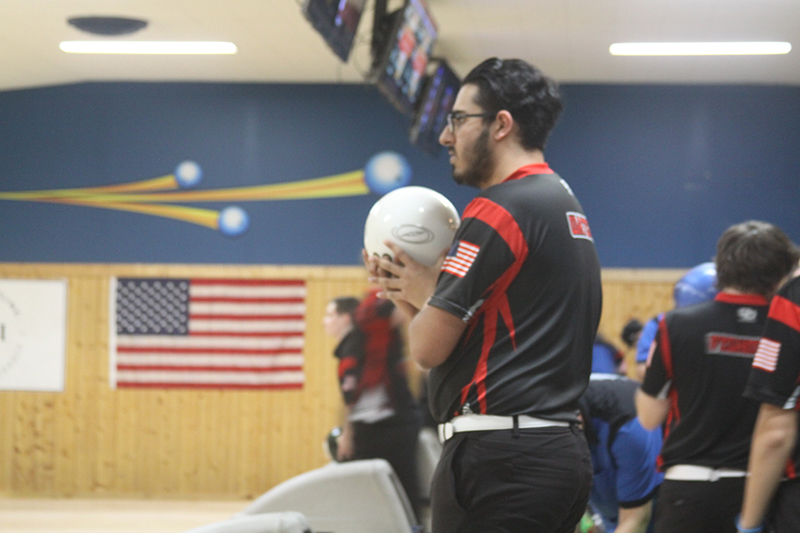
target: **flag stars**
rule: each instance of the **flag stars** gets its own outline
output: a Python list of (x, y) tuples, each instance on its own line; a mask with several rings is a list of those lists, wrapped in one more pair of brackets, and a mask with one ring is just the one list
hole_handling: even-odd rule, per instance
[(188, 282), (165, 282), (161, 280), (130, 280), (118, 287), (118, 293), (117, 331), (133, 334), (186, 334), (188, 318), (187, 314), (188, 288)]

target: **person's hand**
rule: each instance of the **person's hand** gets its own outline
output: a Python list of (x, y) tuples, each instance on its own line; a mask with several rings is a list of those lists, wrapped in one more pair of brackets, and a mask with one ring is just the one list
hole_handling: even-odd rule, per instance
[[(370, 256), (366, 250), (367, 249), (362, 249), (362, 258), (365, 266), (368, 272), (368, 279), (379, 277), (390, 277), (389, 273), (379, 267), (379, 259), (376, 255)], [(389, 260), (388, 256), (385, 256), (385, 260)]]
[(409, 305), (416, 311), (422, 308), (434, 292), (441, 267), (447, 250), (443, 250), (439, 260), (435, 265), (429, 266), (422, 265), (412, 258), (398, 246), (390, 241), (385, 241), (384, 244), (391, 249), (394, 255), (394, 262), (384, 258), (368, 257), (369, 282), (377, 284), (381, 289), (379, 296), (391, 300), (403, 310), (402, 303)]
[(337, 439), (337, 460), (341, 462), (346, 461), (352, 458), (354, 454), (354, 445), (352, 435), (352, 431), (346, 426)]

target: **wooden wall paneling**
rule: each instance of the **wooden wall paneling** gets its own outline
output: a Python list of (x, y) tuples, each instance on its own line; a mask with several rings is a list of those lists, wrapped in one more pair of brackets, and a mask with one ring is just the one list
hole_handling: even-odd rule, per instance
[(56, 434), (56, 468), (55, 483), (51, 490), (65, 496), (72, 496), (78, 494), (78, 471), (80, 458), (78, 452), (79, 404), (76, 392), (78, 378), (81, 374), (83, 361), (80, 347), (76, 345), (77, 336), (70, 332), (76, 328), (76, 318), (79, 314), (79, 301), (75, 293), (76, 279), (69, 279), (67, 302), (68, 309), (67, 322), (65, 381), (65, 393), (57, 395)]
[[(293, 267), (161, 265), (38, 265), (0, 264), (0, 277), (69, 278), (66, 392), (62, 394), (17, 392), (0, 392), (0, 495), (151, 497), (165, 498), (226, 497), (256, 497), (278, 483), (327, 462), (321, 446), (330, 429), (341, 421), (343, 410), (336, 376), (335, 341), (325, 336), (321, 323), (325, 305), (334, 297), (344, 295), (362, 296), (367, 288), (364, 270), (356, 267)], [(305, 385), (300, 391), (271, 391), (110, 389), (108, 378), (108, 278), (114, 276), (284, 277), (306, 279), (308, 288), (305, 357)], [(617, 344), (622, 325), (633, 315), (643, 321), (659, 311), (670, 308), (672, 285), (684, 271), (603, 271), (605, 301), (601, 330)], [(416, 377), (419, 371), (410, 363), (410, 373)]]
[(0, 391), (0, 496), (5, 496), (10, 493), (13, 485), (12, 479), (13, 471), (13, 466), (12, 459), (14, 455), (14, 448), (16, 444), (14, 437), (14, 425), (15, 420), (14, 411), (14, 393), (7, 391)]
[(673, 308), (672, 293), (674, 283), (684, 274), (686, 270), (659, 270), (645, 271), (621, 270), (604, 270), (603, 275), (603, 292), (604, 296), (603, 311), (599, 331), (610, 341), (623, 350), (625, 354), (629, 376), (634, 377), (635, 359), (635, 349), (626, 349), (620, 337), (621, 330), (632, 317), (645, 323), (656, 314)]

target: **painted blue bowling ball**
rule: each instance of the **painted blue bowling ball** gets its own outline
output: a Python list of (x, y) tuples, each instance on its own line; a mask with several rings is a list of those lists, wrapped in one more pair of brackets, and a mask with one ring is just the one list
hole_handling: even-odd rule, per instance
[(220, 210), (218, 222), (220, 232), (229, 237), (235, 237), (244, 233), (249, 228), (249, 215), (245, 210), (237, 206), (230, 206)]
[(203, 172), (199, 164), (194, 161), (186, 160), (177, 165), (174, 171), (175, 178), (181, 188), (191, 188), (197, 185), (202, 180)]
[(384, 151), (377, 154), (371, 157), (364, 168), (366, 184), (372, 192), (382, 195), (409, 184), (412, 176), (412, 170), (410, 165), (404, 157), (396, 152)]

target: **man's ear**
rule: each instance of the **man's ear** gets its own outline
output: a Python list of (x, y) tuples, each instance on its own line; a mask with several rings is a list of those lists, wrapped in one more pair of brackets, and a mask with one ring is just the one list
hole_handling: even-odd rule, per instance
[(509, 111), (505, 110), (501, 110), (497, 114), (494, 125), (493, 136), (495, 141), (500, 141), (511, 135), (515, 125), (514, 119)]

